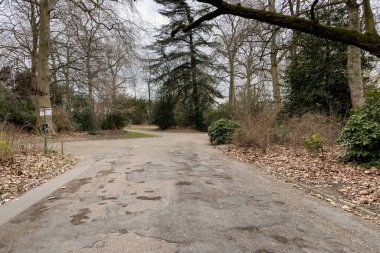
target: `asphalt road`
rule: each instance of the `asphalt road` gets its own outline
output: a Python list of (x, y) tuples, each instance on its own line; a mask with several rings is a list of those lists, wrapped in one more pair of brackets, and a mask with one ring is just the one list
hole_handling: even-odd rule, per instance
[(51, 252), (55, 253), (64, 252), (86, 253), (101, 252), (151, 253), (224, 252), (228, 253), (249, 252), (261, 253), (300, 252), (337, 252), (380, 253), (380, 226), (376, 225), (328, 204), (250, 166), (230, 159), (209, 144), (206, 134), (163, 133), (159, 138), (76, 142), (66, 144), (66, 149), (80, 158), (80, 163), (71, 171), (21, 197), (19, 200), (0, 207), (0, 252)]

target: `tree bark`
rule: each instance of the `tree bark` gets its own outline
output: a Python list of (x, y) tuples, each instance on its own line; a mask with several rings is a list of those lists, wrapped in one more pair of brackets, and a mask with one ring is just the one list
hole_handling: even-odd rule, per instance
[[(93, 81), (94, 77), (93, 73), (91, 69), (91, 61), (90, 57), (91, 57), (89, 53), (87, 53), (86, 62), (87, 81), (88, 95), (88, 104), (93, 112), (95, 111), (95, 105), (93, 95)], [(89, 46), (88, 50), (91, 50)]]
[(30, 3), (30, 8), (31, 12), (30, 14), (31, 18), (30, 19), (30, 23), (32, 34), (32, 40), (31, 61), (31, 69), (32, 83), (32, 87), (37, 90), (37, 79), (36, 81), (37, 76), (38, 50), (38, 41), (39, 33), (37, 17), (36, 5), (32, 3)]
[[(194, 108), (195, 112), (194, 113), (194, 122), (191, 122), (196, 125), (194, 126), (198, 129), (202, 128), (203, 121), (202, 110), (201, 112), (199, 97), (198, 89), (197, 74), (197, 64), (195, 56), (195, 47), (194, 42), (193, 33), (191, 30), (189, 33), (189, 39), (190, 61), (191, 74), (192, 92), (192, 101)], [(191, 13), (189, 8), (186, 8), (186, 17), (187, 15), (188, 22), (192, 22), (193, 18), (191, 17)]]
[(368, 34), (377, 35), (376, 27), (372, 11), (370, 4), (370, 0), (363, 0), (364, 18), (365, 25), (366, 29), (366, 31)]
[[(278, 62), (277, 58), (278, 56), (277, 39), (276, 30), (274, 26), (271, 27), (271, 32), (270, 51), (271, 66), (270, 70), (272, 81), (273, 97), (277, 108), (281, 108), (281, 97), (280, 84), (278, 68)], [(271, 0), (270, 3), (270, 10), (274, 12), (275, 12), (275, 5), (276, 1), (275, 0)]]
[(245, 7), (239, 4), (230, 4), (225, 1), (219, 0), (196, 0), (199, 2), (210, 4), (218, 9), (208, 13), (187, 25), (182, 25), (180, 26), (172, 32), (172, 37), (180, 30), (187, 32), (206, 21), (211, 20), (221, 15), (229, 14), (268, 23), (282, 27), (295, 30), (327, 39), (340, 42), (349, 45), (354, 45), (380, 58), (380, 35), (374, 34), (362, 33), (358, 31), (341, 27), (336, 27), (322, 24), (303, 18), (286, 15), (269, 11)]
[(50, 9), (51, 5), (50, 0), (41, 0), (40, 3), (39, 35), (38, 57), (37, 80), (37, 104), (37, 127), (40, 128), (41, 124), (45, 123), (48, 124), (50, 129), (53, 129), (52, 117), (50, 116), (44, 118), (39, 116), (39, 108), (51, 108), (50, 91), (50, 78), (48, 61), (49, 57), (50, 43)]
[[(362, 76), (361, 59), (361, 50), (354, 46), (348, 46), (348, 56), (347, 63), (348, 81), (351, 95), (352, 107), (355, 109), (361, 108), (364, 104), (364, 92)], [(360, 30), (360, 25), (359, 6), (356, 2), (356, 0), (349, 0), (347, 5), (349, 18), (350, 27), (358, 31)]]
[(230, 73), (229, 78), (229, 103), (231, 106), (235, 106), (235, 62), (234, 64), (235, 57), (230, 57), (228, 58), (229, 64), (229, 69)]

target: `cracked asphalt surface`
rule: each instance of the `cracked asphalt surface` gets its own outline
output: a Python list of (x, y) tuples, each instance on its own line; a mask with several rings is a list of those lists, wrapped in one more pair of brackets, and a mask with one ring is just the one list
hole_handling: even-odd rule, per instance
[(125, 252), (129, 253), (152, 252), (182, 253), (193, 252), (251, 252), (256, 253), (307, 252), (353, 252), (380, 253), (380, 226), (372, 223), (332, 206), (250, 166), (229, 158), (208, 143), (207, 135), (195, 133), (162, 133), (160, 138), (76, 142), (66, 144), (66, 150), (80, 158), (79, 166), (83, 171), (80, 175), (43, 199), (0, 226), (0, 252), (55, 252), (91, 253), (96, 252)]

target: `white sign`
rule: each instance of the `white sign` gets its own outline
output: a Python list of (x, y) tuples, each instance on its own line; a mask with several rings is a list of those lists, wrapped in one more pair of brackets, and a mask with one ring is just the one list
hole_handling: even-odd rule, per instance
[(40, 108), (39, 111), (41, 117), (48, 116), (52, 116), (52, 108)]

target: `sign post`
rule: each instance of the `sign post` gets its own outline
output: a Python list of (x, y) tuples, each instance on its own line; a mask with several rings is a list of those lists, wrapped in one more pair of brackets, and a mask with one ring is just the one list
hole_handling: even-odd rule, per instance
[(49, 126), (46, 122), (46, 117), (51, 117), (52, 115), (52, 108), (48, 107), (44, 107), (39, 109), (40, 117), (43, 117), (44, 119), (41, 129), (41, 131), (44, 136), (44, 151), (46, 155), (47, 153), (47, 144), (48, 140)]

